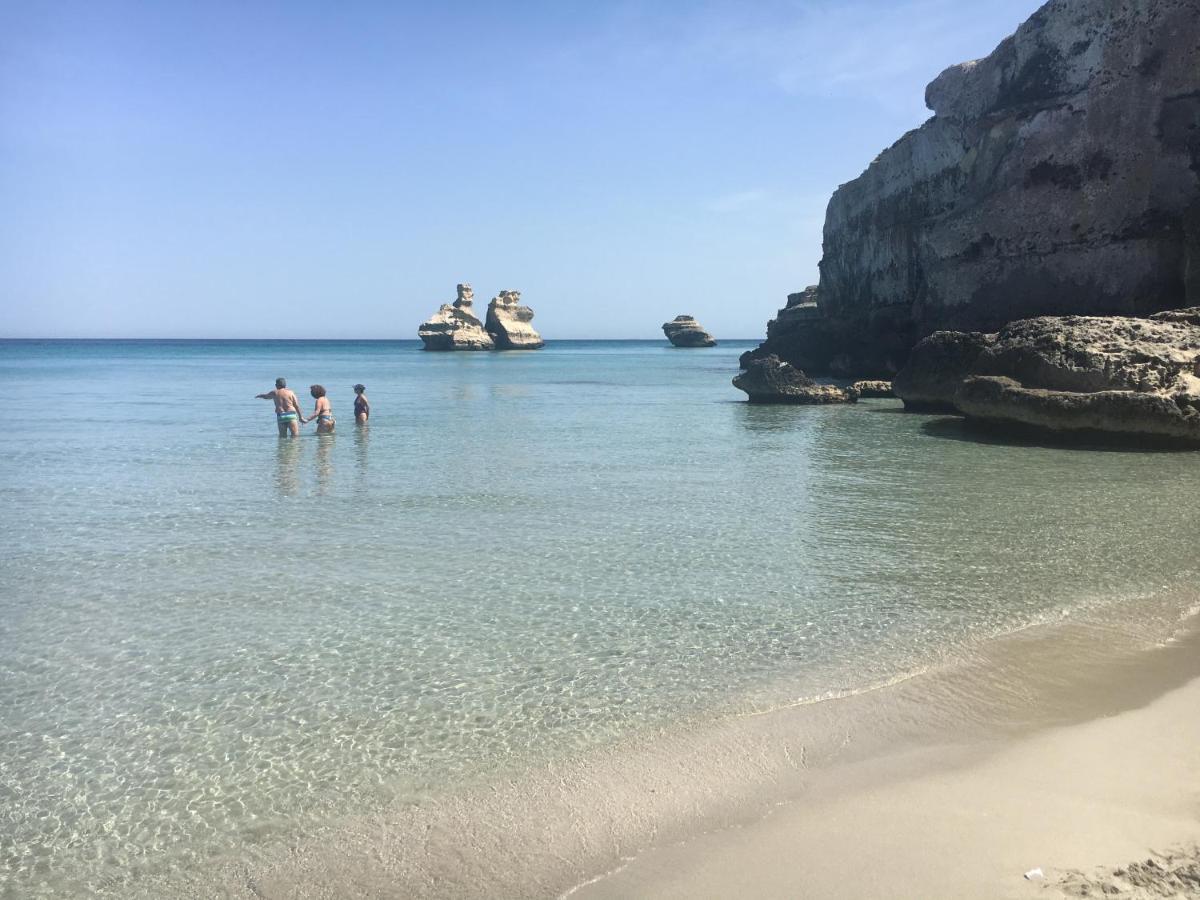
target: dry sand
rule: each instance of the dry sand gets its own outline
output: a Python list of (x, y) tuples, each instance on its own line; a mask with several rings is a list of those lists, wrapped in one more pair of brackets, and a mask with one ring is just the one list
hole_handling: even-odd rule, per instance
[[(1188, 897), (1200, 897), (1200, 680), (1194, 680), (1137, 709), (1021, 737), (997, 749), (941, 747), (856, 764), (813, 785), (802, 801), (782, 806), (761, 822), (645, 851), (616, 872), (573, 891), (571, 900), (640, 897), (671, 898), (765, 897), (868, 898)], [(1042, 868), (1045, 879), (1026, 880), (1025, 871)]]

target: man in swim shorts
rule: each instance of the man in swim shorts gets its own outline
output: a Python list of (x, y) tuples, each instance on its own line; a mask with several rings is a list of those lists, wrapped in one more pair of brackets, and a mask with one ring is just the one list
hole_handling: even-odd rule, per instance
[(279, 437), (299, 437), (299, 425), (304, 423), (297, 397), (287, 386), (285, 378), (277, 378), (275, 382), (275, 390), (256, 395), (256, 399), (265, 399), (274, 401)]

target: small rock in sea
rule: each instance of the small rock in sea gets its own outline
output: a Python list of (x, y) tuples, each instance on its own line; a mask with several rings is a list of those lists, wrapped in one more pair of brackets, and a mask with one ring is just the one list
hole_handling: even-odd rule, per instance
[(749, 361), (746, 370), (733, 379), (733, 385), (746, 393), (750, 403), (803, 404), (813, 405), (856, 402), (857, 394), (852, 390), (815, 382), (802, 371), (781, 360), (776, 355), (769, 355), (763, 358)]
[(530, 307), (520, 304), (520, 292), (515, 290), (503, 290), (489, 304), (486, 317), (486, 329), (493, 340), (496, 348), (502, 350), (534, 350), (544, 346), (544, 342), (538, 332), (530, 324), (535, 314)]
[(457, 284), (457, 299), (451, 304), (445, 304), (427, 321), (420, 325), (418, 335), (424, 343), (424, 349), (431, 351), (475, 350), (492, 350), (495, 346), (492, 338), (484, 329), (482, 323), (473, 315), (473, 291), (470, 284)]
[(850, 387), (860, 399), (868, 399), (891, 398), (895, 397), (890, 380), (865, 380), (856, 382)]
[(673, 346), (688, 348), (717, 346), (716, 340), (700, 326), (698, 322), (690, 315), (679, 315), (673, 321), (664, 323), (662, 327), (665, 335)]

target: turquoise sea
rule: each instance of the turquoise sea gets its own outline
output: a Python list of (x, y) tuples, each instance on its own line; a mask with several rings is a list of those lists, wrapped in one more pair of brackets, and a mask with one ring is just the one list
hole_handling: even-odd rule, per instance
[[(0, 341), (6, 459), (0, 485), (0, 897), (120, 895), (142, 872), (185, 871), (405, 798), (435, 798), (659, 730), (861, 691), (937, 663), (992, 637), (1113, 603), (1181, 595), (1198, 582), (1200, 455), (1065, 448), (978, 438), (954, 419), (904, 414), (895, 400), (828, 408), (751, 407), (729, 383), (748, 341), (680, 351), (659, 342), (553, 342), (537, 353), (424, 354), (414, 342)], [(307, 404), (310, 382), (327, 386), (339, 424), (333, 436), (278, 440), (270, 404), (253, 398), (282, 374)], [(374, 413), (368, 427), (354, 427), (351, 384), (365, 382)]]

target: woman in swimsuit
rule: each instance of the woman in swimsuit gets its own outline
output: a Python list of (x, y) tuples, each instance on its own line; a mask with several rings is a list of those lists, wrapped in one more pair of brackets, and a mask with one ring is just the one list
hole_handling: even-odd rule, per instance
[(313, 414), (307, 421), (317, 420), (317, 434), (330, 434), (334, 432), (335, 424), (330, 402), (326, 394), (326, 389), (320, 385), (311, 385), (310, 392), (316, 403)]
[(366, 424), (369, 418), (370, 410), (370, 406), (365, 394), (365, 387), (362, 383), (354, 385), (353, 389), (355, 393), (354, 408), (355, 422), (360, 425)]

